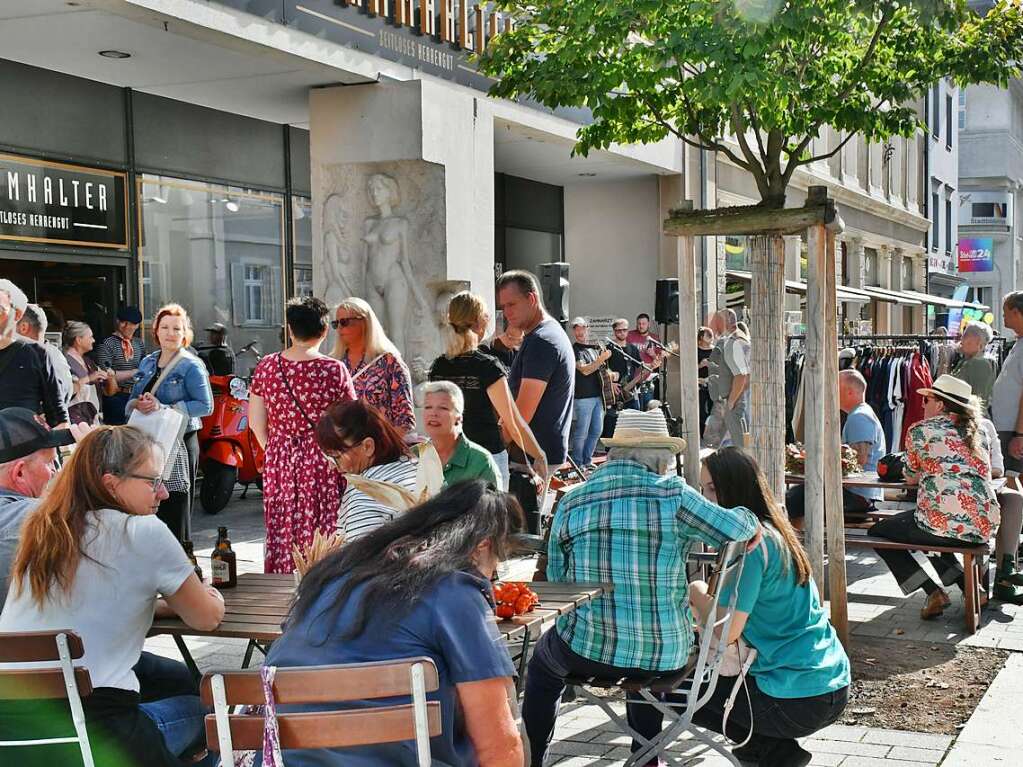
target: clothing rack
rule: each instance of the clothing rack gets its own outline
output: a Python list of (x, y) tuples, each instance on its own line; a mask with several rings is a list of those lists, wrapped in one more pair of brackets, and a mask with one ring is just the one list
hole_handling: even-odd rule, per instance
[[(857, 335), (846, 334), (838, 336), (839, 347), (859, 345), (890, 346), (894, 344), (884, 342), (908, 342), (918, 344), (917, 349), (923, 342), (936, 343), (941, 343), (960, 340), (961, 335), (937, 336), (929, 335), (885, 334)], [(992, 350), (996, 353), (999, 365), (1003, 364), (1006, 353), (1006, 345), (1012, 340), (1004, 336), (995, 336), (984, 351)], [(793, 341), (805, 343), (806, 335), (793, 335), (787, 337), (787, 355), (793, 351)]]

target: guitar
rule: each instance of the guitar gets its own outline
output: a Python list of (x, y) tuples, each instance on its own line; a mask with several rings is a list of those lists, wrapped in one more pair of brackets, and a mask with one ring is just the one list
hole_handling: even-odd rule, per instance
[[(619, 399), (615, 392), (610, 370), (607, 365), (607, 361), (604, 361), (597, 370), (601, 383), (603, 406), (607, 409), (618, 406)], [(598, 343), (596, 346), (603, 354), (606, 350), (606, 346)]]

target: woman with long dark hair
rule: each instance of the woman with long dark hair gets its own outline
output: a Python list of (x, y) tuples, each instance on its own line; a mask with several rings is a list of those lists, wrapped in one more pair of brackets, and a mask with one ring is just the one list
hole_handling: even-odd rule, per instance
[[(741, 692), (728, 719), (728, 737), (741, 742), (754, 729), (748, 743), (733, 752), (737, 758), (775, 767), (803, 767), (812, 757), (796, 741), (836, 721), (846, 706), (850, 681), (849, 660), (821, 605), (817, 587), (812, 578), (809, 560), (782, 507), (776, 502), (756, 461), (740, 448), (726, 447), (706, 457), (701, 473), (702, 493), (710, 500), (726, 508), (745, 507), (761, 521), (764, 530), (763, 543), (748, 554), (740, 580), (722, 585), (718, 604), (727, 604), (735, 588), (739, 590), (728, 642), (742, 640), (758, 652), (746, 680), (749, 696), (748, 706)], [(720, 733), (725, 705), (736, 678), (721, 677), (711, 701), (694, 716), (695, 723)], [(690, 602), (702, 619), (713, 607), (705, 584), (697, 582), (690, 585)]]
[[(442, 734), (431, 741), (432, 758), (450, 766), (521, 767), (524, 753), (509, 701), (515, 699), (511, 681), (514, 670), (493, 622), (491, 578), (510, 549), (512, 535), (523, 527), (522, 510), (512, 496), (493, 490), (481, 481), (461, 482), (329, 555), (303, 578), (283, 636), (272, 647), (266, 663), (284, 667), (381, 661), (421, 656), (433, 658), (440, 676), (440, 689), (433, 697), (441, 702)], [(290, 751), (286, 756), (289, 767), (331, 764), (358, 765), (416, 765), (416, 754), (410, 742), (339, 750), (326, 757), (323, 752)]]
[[(954, 546), (987, 544), (999, 523), (999, 506), (991, 484), (991, 460), (980, 430), (979, 402), (968, 383), (950, 375), (942, 375), (928, 388), (917, 390), (923, 396), (924, 418), (907, 431), (907, 484), (917, 484), (917, 508), (901, 512), (876, 523), (869, 529), (871, 535), (905, 543)], [(948, 595), (917, 562), (910, 552), (901, 550), (877, 550), (877, 554), (886, 563), (907, 596), (922, 588), (928, 597), (920, 613), (922, 619), (937, 618), (950, 603)], [(954, 554), (946, 552), (927, 556), (943, 584), (963, 586), (964, 573)]]
[[(162, 479), (163, 453), (148, 435), (132, 426), (102, 427), (84, 437), (57, 477), (51, 490), (25, 519), (11, 575), (10, 590), (0, 618), (0, 632), (25, 632), (70, 629), (82, 637), (85, 653), (82, 663), (90, 672), (94, 692), (83, 700), (87, 724), (97, 749), (97, 765), (109, 767), (159, 766), (175, 767), (179, 757), (203, 749), (203, 711), (195, 682), (183, 664), (155, 658), (141, 651), (154, 616), (176, 616), (199, 631), (212, 631), (224, 617), (223, 599), (215, 589), (203, 585), (179, 543), (155, 513), (167, 495)], [(21, 737), (40, 726), (41, 707), (10, 711), (6, 708), (0, 716), (0, 730), (17, 729)], [(39, 753), (20, 748), (19, 764), (70, 764), (80, 761), (76, 756), (62, 759), (44, 746)]]

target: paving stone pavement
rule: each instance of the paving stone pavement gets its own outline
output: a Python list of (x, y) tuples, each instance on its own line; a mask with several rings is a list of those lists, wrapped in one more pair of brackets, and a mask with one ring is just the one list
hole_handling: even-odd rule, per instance
[[(1023, 654), (1012, 656), (959, 737), (838, 725), (828, 727), (801, 742), (813, 755), (812, 766), (829, 767), (963, 767), (1018, 764), (1023, 745), (1023, 716), (1019, 712), (1019, 690), (1023, 689)], [(904, 598), (883, 564), (868, 551), (847, 556), (850, 618), (853, 636), (873, 636), (941, 643), (998, 647), (1023, 653), (1023, 621), (1012, 621), (1023, 609), (994, 602), (985, 611), (981, 629), (972, 637), (964, 634), (962, 601), (953, 596), (953, 605), (939, 621), (925, 623), (917, 616), (923, 597)], [(618, 732), (598, 708), (574, 703), (563, 705), (548, 762), (563, 767), (614, 767), (625, 764), (630, 740)], [(253, 489), (246, 501), (233, 500), (226, 510), (212, 517), (197, 509), (192, 518), (192, 536), (201, 566), (208, 572), (210, 551), (219, 525), (227, 525), (239, 562), (239, 572), (261, 572), (264, 529), (260, 495)], [(188, 638), (186, 642), (201, 669), (240, 668), (245, 640)], [(683, 764), (716, 767), (733, 763), (694, 738), (685, 736), (669, 752)], [(527, 580), (532, 574), (533, 560), (520, 560), (505, 565), (502, 577)], [(146, 649), (168, 657), (180, 657), (170, 637), (155, 637), (147, 640)], [(622, 714), (625, 704), (615, 704)]]

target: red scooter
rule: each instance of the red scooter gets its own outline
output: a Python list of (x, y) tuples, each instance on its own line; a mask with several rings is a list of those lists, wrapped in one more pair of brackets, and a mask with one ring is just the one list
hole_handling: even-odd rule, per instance
[[(199, 433), (200, 463), (203, 477), (200, 490), (200, 502), (208, 514), (218, 514), (231, 499), (236, 482), (244, 485), (242, 499), (253, 482), (262, 488), (262, 473), (264, 454), (248, 424), (248, 380), (235, 376), (211, 376), (210, 381), (213, 394), (214, 409), (210, 415), (202, 419), (202, 426)], [(251, 351), (260, 359), (253, 342), (239, 351), (237, 355)]]

